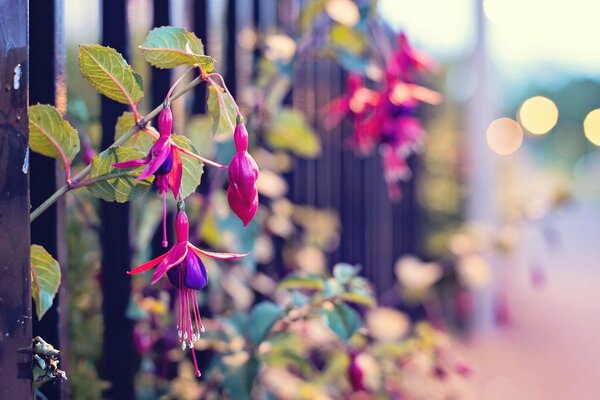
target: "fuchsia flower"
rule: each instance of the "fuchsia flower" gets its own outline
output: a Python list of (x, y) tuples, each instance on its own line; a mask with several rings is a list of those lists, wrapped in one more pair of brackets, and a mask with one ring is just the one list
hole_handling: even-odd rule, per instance
[(229, 181), (229, 186), (227, 192), (227, 197), (230, 207), (243, 223), (245, 228), (256, 214), (258, 207), (258, 193), (256, 183), (259, 173), (257, 164), (247, 151), (248, 149), (248, 133), (243, 123), (238, 122), (234, 132), (234, 140), (237, 152), (233, 157), (229, 165), (228, 177)]
[(352, 386), (353, 390), (357, 392), (366, 390), (364, 379), (364, 372), (362, 368), (358, 362), (358, 357), (360, 354), (360, 352), (356, 350), (351, 350), (349, 354), (350, 358), (350, 363), (348, 369), (348, 377)]
[(175, 219), (175, 228), (177, 243), (166, 253), (156, 258), (134, 268), (129, 274), (137, 274), (156, 267), (151, 284), (157, 283), (166, 273), (169, 280), (178, 290), (177, 308), (178, 312), (178, 336), (181, 342), (182, 350), (191, 349), (196, 375), (201, 377), (193, 348), (195, 342), (199, 340), (200, 334), (205, 331), (201, 318), (197, 301), (196, 291), (203, 289), (208, 283), (208, 275), (200, 256), (204, 256), (212, 258), (229, 260), (236, 259), (246, 256), (248, 254), (220, 253), (211, 252), (199, 249), (189, 242), (189, 224), (187, 216), (182, 206), (184, 202), (180, 201), (178, 205), (179, 210)]
[(178, 146), (171, 137), (173, 121), (170, 107), (167, 102), (164, 108), (160, 113), (158, 117), (158, 128), (160, 136), (153, 145), (145, 159), (130, 160), (113, 164), (115, 168), (130, 168), (145, 165), (146, 167), (137, 178), (137, 180), (143, 180), (154, 174), (157, 180), (155, 180), (159, 193), (163, 195), (163, 239), (162, 243), (163, 247), (167, 247), (168, 243), (166, 237), (166, 193), (170, 189), (176, 199), (179, 197), (182, 177), (182, 169), (181, 153), (185, 154), (201, 161), (206, 164), (221, 168), (226, 167), (200, 156)]

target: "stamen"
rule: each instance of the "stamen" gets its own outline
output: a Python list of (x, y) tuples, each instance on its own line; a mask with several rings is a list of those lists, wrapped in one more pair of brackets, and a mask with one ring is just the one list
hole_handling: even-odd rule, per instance
[(168, 246), (167, 236), (166, 227), (166, 208), (167, 210), (166, 203), (166, 193), (167, 192), (163, 193), (163, 234), (162, 247), (165, 248)]

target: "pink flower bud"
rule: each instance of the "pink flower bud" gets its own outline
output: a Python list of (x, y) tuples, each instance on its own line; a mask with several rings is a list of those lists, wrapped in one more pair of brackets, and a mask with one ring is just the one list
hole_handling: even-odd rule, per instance
[(83, 160), (86, 165), (87, 165), (91, 164), (93, 157), (97, 154), (96, 152), (91, 145), (89, 141), (85, 140), (83, 142)]
[(365, 391), (364, 378), (364, 373), (361, 367), (358, 362), (357, 358), (360, 353), (353, 349), (350, 353), (350, 364), (348, 370), (348, 377), (354, 391)]
[(158, 130), (161, 136), (165, 136), (167, 137), (171, 135), (173, 122), (173, 118), (170, 106), (165, 106), (165, 108), (159, 113), (158, 118)]
[(236, 148), (238, 152), (244, 152), (248, 150), (248, 133), (246, 129), (244, 124), (238, 124), (235, 129), (234, 134), (234, 141)]
[(188, 241), (189, 237), (189, 224), (187, 215), (184, 211), (180, 211), (176, 214), (175, 223), (175, 231), (178, 244), (179, 243)]
[(234, 140), (238, 151), (233, 157), (230, 163), (228, 173), (229, 185), (227, 196), (230, 207), (233, 211), (241, 220), (246, 227), (256, 214), (258, 207), (258, 193), (256, 183), (259, 174), (257, 164), (247, 151), (248, 141), (248, 134), (243, 124), (238, 124), (234, 133)]

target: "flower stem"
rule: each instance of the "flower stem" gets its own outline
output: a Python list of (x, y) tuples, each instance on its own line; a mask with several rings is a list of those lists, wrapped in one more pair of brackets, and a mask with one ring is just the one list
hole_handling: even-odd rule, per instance
[[(39, 206), (35, 210), (30, 213), (30, 222), (33, 221), (59, 199), (63, 195), (73, 188), (78, 187), (78, 183), (91, 172), (91, 165), (88, 165), (72, 178), (72, 183), (67, 183), (58, 188), (56, 192), (54, 193)], [(158, 115), (159, 112), (162, 111), (164, 105), (162, 103), (149, 113), (127, 132), (113, 143), (109, 148), (120, 146), (127, 140), (137, 132), (151, 120)], [(205, 80), (206, 78), (202, 76), (198, 76), (169, 98), (169, 103), (177, 99)]]

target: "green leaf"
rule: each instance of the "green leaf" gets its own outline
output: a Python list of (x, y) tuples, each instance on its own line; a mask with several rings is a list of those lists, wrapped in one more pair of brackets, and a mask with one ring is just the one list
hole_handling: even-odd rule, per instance
[[(123, 143), (122, 146), (134, 148), (144, 153), (148, 153), (148, 152), (154, 143), (155, 139), (149, 133), (139, 130)], [(115, 128), (115, 134), (114, 139), (115, 141), (126, 133), (137, 124), (136, 123), (133, 112), (125, 111), (118, 119)]]
[(350, 264), (344, 263), (337, 263), (333, 268), (333, 275), (340, 284), (345, 285), (350, 282), (350, 280), (358, 274), (359, 270), (360, 269)]
[(278, 304), (268, 301), (264, 301), (254, 306), (250, 314), (249, 331), (249, 336), (253, 344), (257, 346), (265, 339), (273, 325), (280, 319), (283, 314), (283, 309)]
[(340, 338), (345, 341), (349, 340), (352, 336), (362, 325), (359, 314), (352, 308), (344, 304), (334, 304), (328, 303), (321, 309), (320, 313), (322, 322), (334, 332)]
[(284, 289), (294, 289), (317, 290), (323, 290), (324, 284), (322, 277), (309, 276), (291, 275), (280, 282), (279, 288)]
[(214, 136), (223, 133), (232, 133), (235, 127), (237, 116), (236, 102), (228, 91), (227, 93), (222, 87), (217, 90), (214, 86), (209, 86), (208, 93), (207, 108), (213, 119), (213, 124), (212, 129)]
[(267, 141), (272, 148), (289, 150), (300, 156), (311, 158), (318, 156), (321, 150), (320, 142), (319, 138), (310, 126), (301, 112), (290, 108), (283, 108), (272, 120), (267, 129), (266, 137)]
[(40, 104), (29, 107), (29, 125), (30, 137), (29, 139), (31, 150), (46, 156), (54, 158), (63, 161), (59, 148), (60, 148), (69, 162), (73, 160), (80, 148), (80, 143), (77, 130), (70, 125), (62, 116), (58, 110), (52, 106), (43, 104)]
[(87, 187), (93, 195), (106, 201), (122, 203), (136, 199), (147, 191), (153, 180), (153, 176), (140, 181), (136, 179), (142, 167), (128, 168), (114, 168), (112, 165), (116, 163), (136, 159), (145, 158), (145, 154), (132, 148), (124, 147), (117, 147), (108, 149), (93, 158), (91, 165), (90, 180), (102, 176), (113, 177), (88, 185)]
[(31, 245), (31, 292), (36, 304), (36, 311), (39, 321), (51, 306), (60, 286), (61, 278), (61, 271), (58, 263), (42, 246), (36, 245)]
[(99, 45), (80, 45), (79, 55), (80, 65), (80, 69), (83, 76), (88, 79), (97, 91), (111, 99), (124, 104), (135, 105), (143, 96), (143, 86), (140, 75), (133, 70), (120, 53), (110, 47), (106, 47)]
[(324, 289), (323, 291), (323, 295), (327, 298), (329, 298), (340, 295), (340, 294), (344, 293), (344, 288), (336, 279), (330, 278), (325, 281)]
[(192, 32), (188, 32), (181, 28), (171, 27), (156, 28), (149, 32), (145, 39), (144, 44), (140, 48), (145, 59), (152, 65), (159, 68), (174, 68), (181, 65), (200, 65), (204, 72), (211, 72), (214, 68), (215, 59), (209, 56), (204, 55), (204, 47), (201, 40)]
[[(182, 179), (180, 191), (182, 198), (185, 198), (194, 193), (197, 187), (200, 183), (203, 172), (203, 163), (200, 161), (188, 155), (181, 153), (182, 167)], [(178, 146), (193, 153), (198, 154), (198, 153), (188, 138), (182, 135), (176, 135), (174, 133), (171, 137)]]

